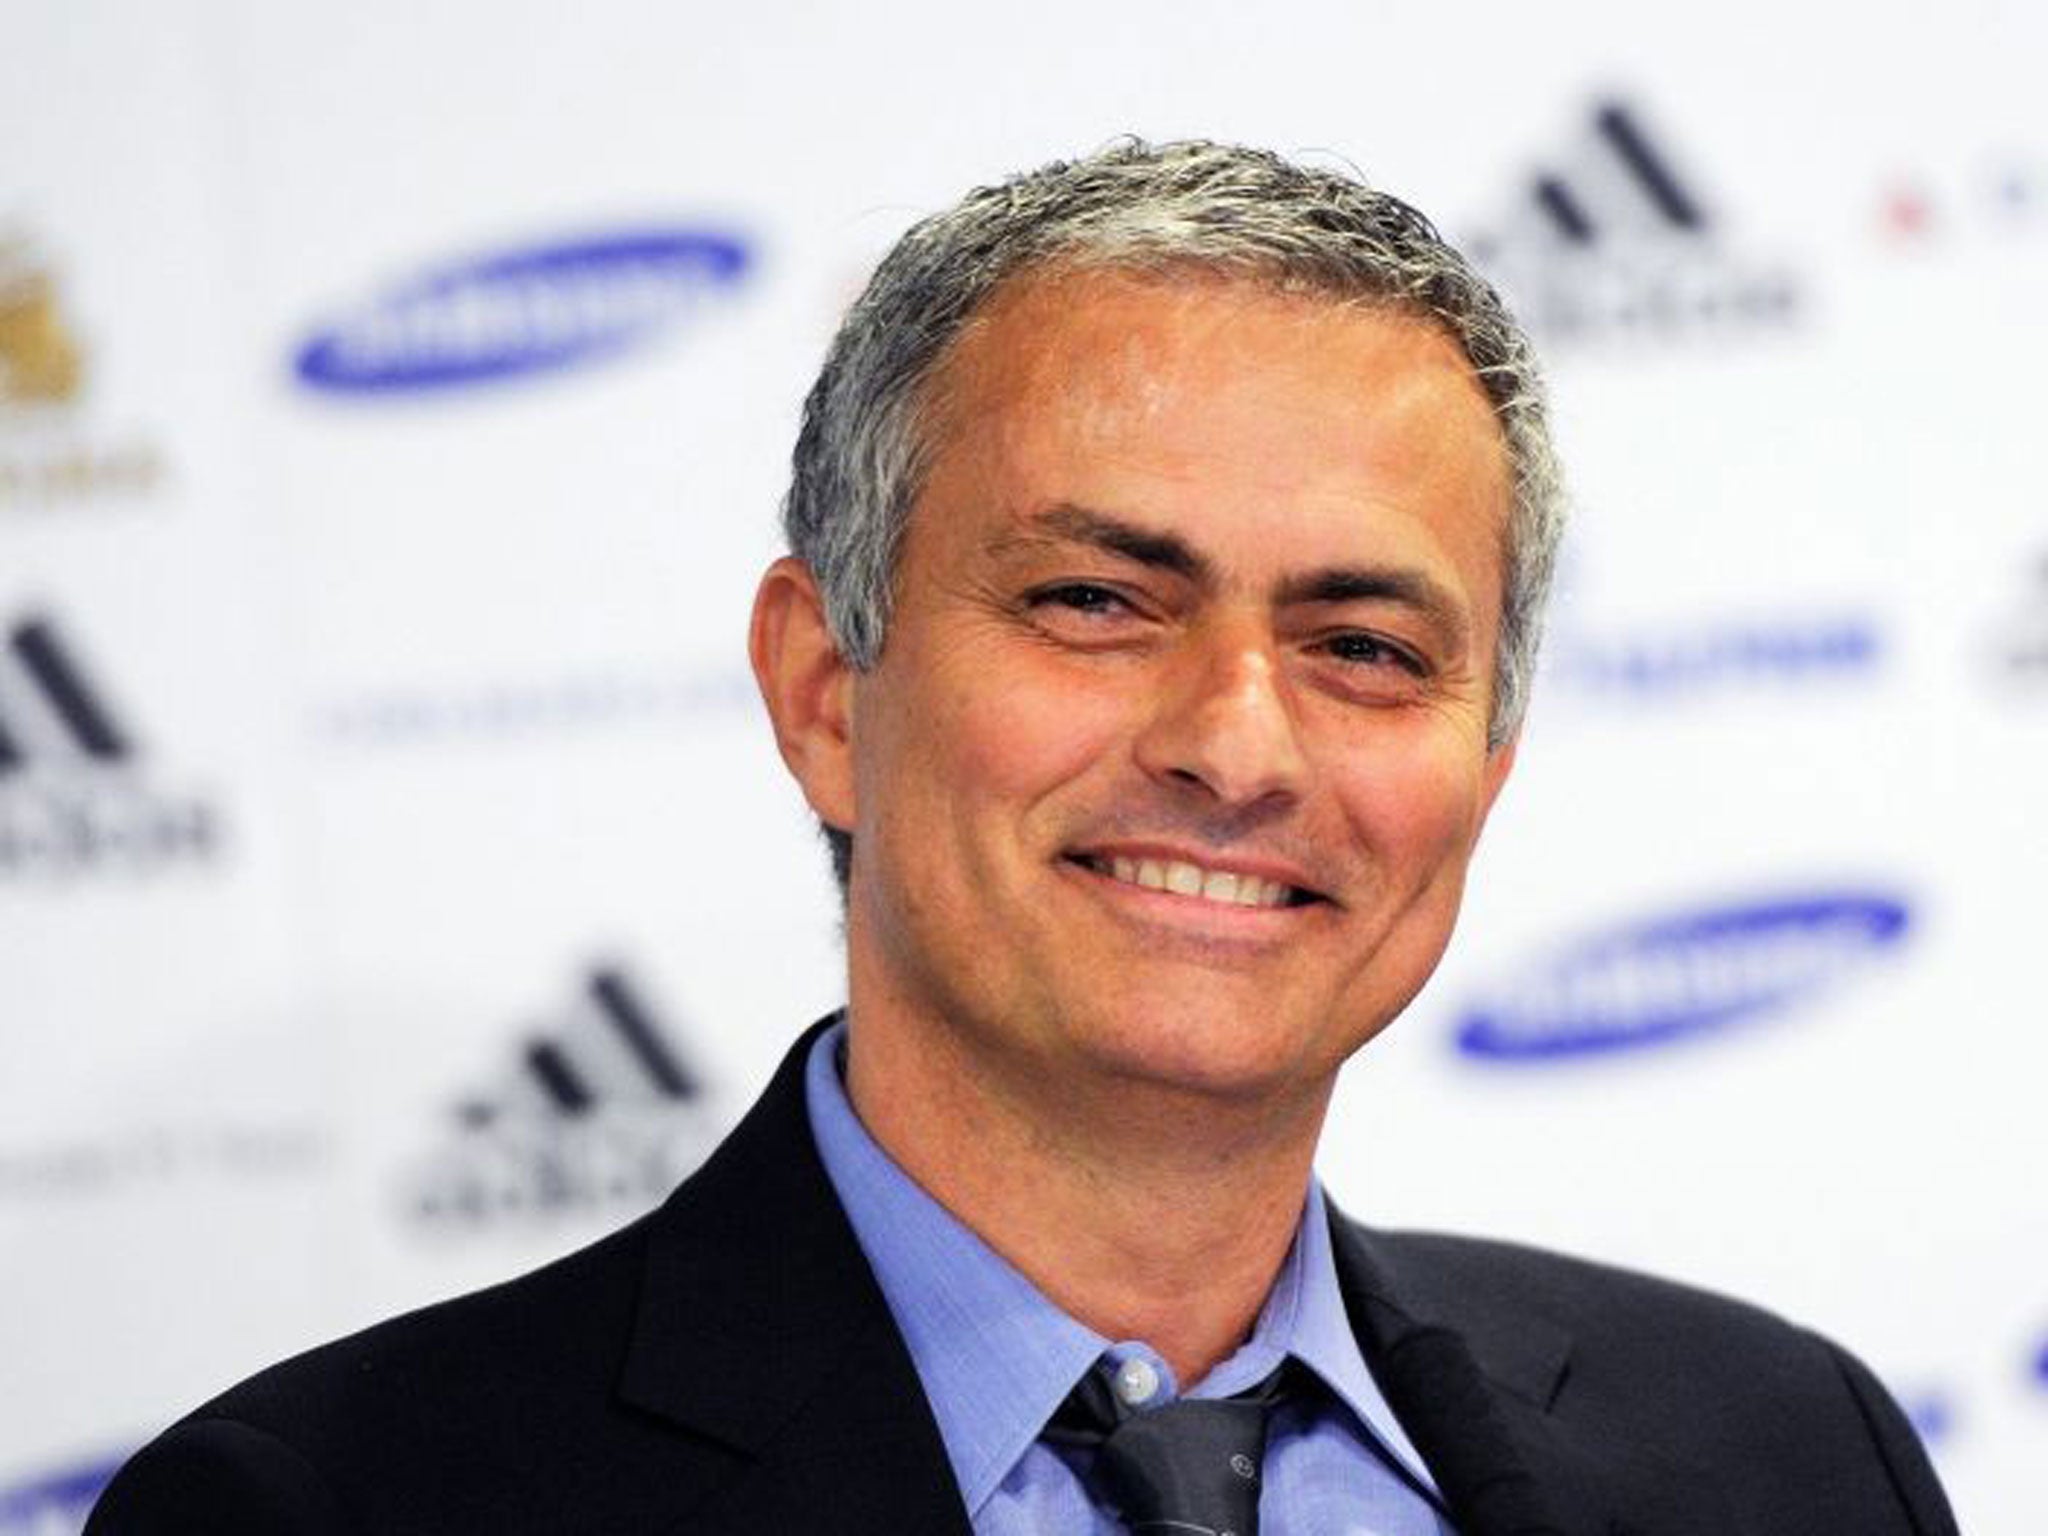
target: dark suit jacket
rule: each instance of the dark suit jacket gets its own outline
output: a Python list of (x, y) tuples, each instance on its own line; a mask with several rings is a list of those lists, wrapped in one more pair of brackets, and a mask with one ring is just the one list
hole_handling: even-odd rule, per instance
[[(813, 1148), (804, 1101), (801, 1044), (733, 1136), (657, 1211), (593, 1246), (518, 1280), (382, 1324), (266, 1371), (198, 1410), (139, 1452), (101, 1497), (87, 1536), (462, 1533), (479, 1536), (968, 1535), (967, 1520), (915, 1369)], [(1930, 1536), (1956, 1528), (1911, 1429), (1863, 1367), (1825, 1341), (1748, 1307), (1680, 1287), (1535, 1251), (1454, 1238), (1374, 1232), (1335, 1217), (1337, 1263), (1353, 1319), (1376, 1377), (1440, 1484), (1463, 1536)]]

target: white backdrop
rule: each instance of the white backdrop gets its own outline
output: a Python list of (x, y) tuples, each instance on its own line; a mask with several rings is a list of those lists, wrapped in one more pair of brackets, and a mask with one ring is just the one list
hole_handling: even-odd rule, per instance
[(1360, 1215), (1522, 1237), (1735, 1290), (1839, 1336), (1868, 1358), (1920, 1421), (1969, 1531), (2033, 1536), (2048, 1524), (2048, 1043), (2035, 964), (2048, 860), (2048, 546), (2035, 361), (2048, 347), (2048, 13), (2016, 4), (1857, 14), (1740, 1), (1647, 22), (1640, 6), (1569, 0), (1492, 17), (1377, 4), (1050, 3), (1007, 9), (488, 3), (16, 0), (0, 48), (0, 1373), (0, 1536), (72, 1529), (111, 1463), (181, 1410), (284, 1352), (554, 1255), (647, 1205), (734, 1119), (798, 1028), (839, 998), (835, 914), (822, 859), (743, 677), (743, 614), (765, 559), (797, 405), (840, 307), (897, 231), (975, 182), (1128, 132), (1234, 138), (1355, 165), (1480, 249), (1545, 340), (1579, 512), (1544, 683), (1449, 960), (1421, 1001), (1348, 1075), (1325, 1146), (1324, 1177)]

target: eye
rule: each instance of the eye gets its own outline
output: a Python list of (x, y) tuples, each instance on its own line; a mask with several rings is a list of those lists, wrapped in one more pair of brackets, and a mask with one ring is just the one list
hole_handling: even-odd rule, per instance
[(1021, 616), (1026, 624), (1043, 639), (1075, 651), (1098, 652), (1123, 652), (1144, 644), (1157, 634), (1161, 614), (1147, 594), (1114, 583), (1070, 578), (1030, 590), (1022, 597)]
[(1362, 668), (1392, 666), (1416, 678), (1427, 676), (1427, 665), (1413, 653), (1374, 634), (1363, 632), (1346, 632), (1329, 637), (1320, 643), (1325, 653), (1346, 664)]
[(1114, 589), (1100, 584), (1084, 582), (1067, 582), (1032, 592), (1026, 597), (1027, 605), (1033, 609), (1053, 608), (1086, 615), (1112, 616), (1133, 611), (1130, 602)]

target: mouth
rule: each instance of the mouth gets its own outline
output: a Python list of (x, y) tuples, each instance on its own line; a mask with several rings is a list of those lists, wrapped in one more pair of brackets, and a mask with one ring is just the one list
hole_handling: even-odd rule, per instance
[(1246, 871), (1200, 864), (1182, 859), (1134, 855), (1081, 853), (1067, 855), (1068, 861), (1117, 882), (1224, 906), (1270, 910), (1318, 904), (1329, 899), (1307, 888)]

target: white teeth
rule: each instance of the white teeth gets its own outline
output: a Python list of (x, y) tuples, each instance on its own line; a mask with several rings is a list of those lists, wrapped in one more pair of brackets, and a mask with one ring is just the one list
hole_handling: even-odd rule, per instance
[(1096, 869), (1122, 882), (1222, 903), (1257, 908), (1275, 908), (1287, 905), (1291, 887), (1253, 875), (1219, 870), (1206, 870), (1189, 862), (1118, 857), (1094, 861)]

